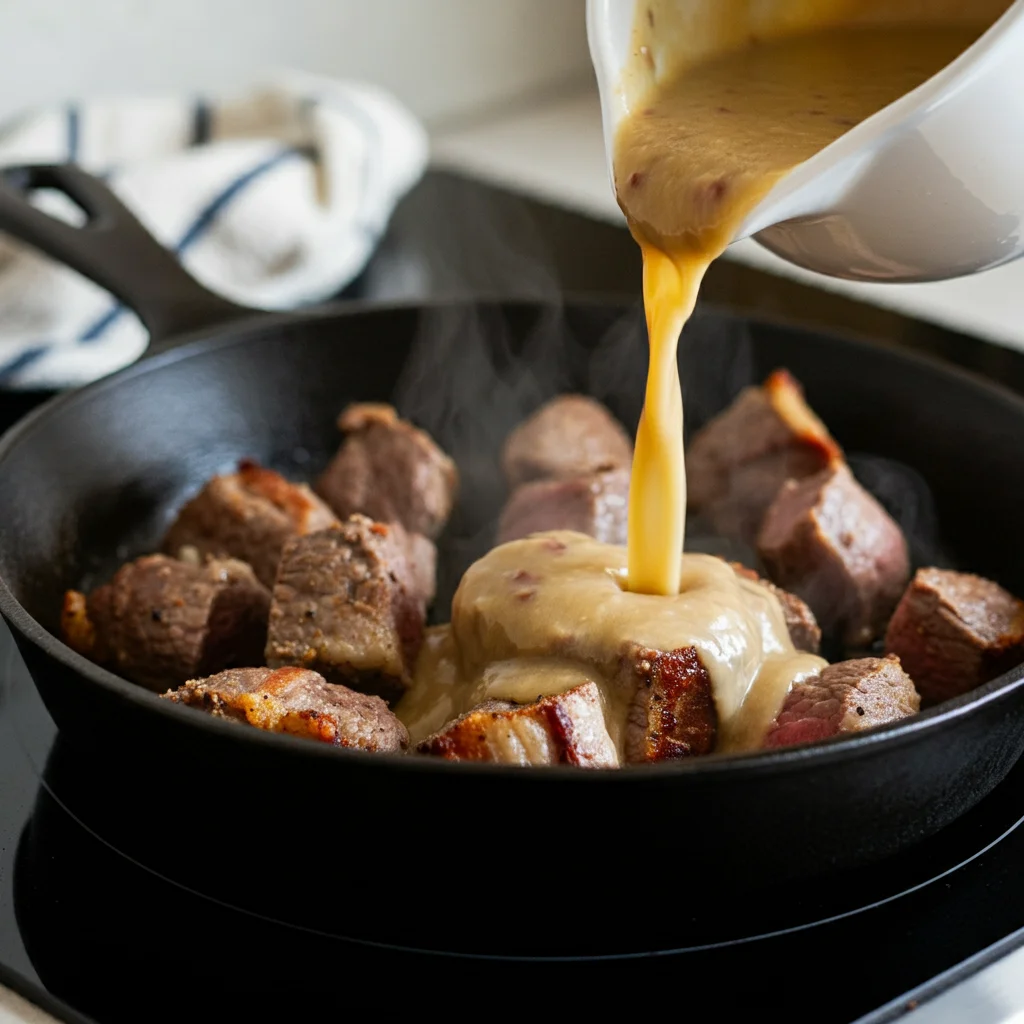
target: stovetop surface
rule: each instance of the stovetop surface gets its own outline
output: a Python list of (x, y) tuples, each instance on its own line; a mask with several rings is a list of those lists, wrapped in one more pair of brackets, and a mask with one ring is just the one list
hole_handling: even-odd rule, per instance
[[(587, 1003), (606, 1008), (621, 1000), (659, 1009), (665, 1002), (693, 1011), (712, 1000), (734, 1012), (784, 1007), (790, 1021), (890, 1020), (1024, 941), (1024, 762), (973, 811), (935, 837), (879, 866), (829, 878), (734, 909), (727, 921), (693, 908), (681, 878), (672, 923), (659, 931), (670, 938), (653, 951), (644, 945), (644, 893), (631, 891), (628, 870), (610, 875), (624, 927), (636, 929), (634, 957), (509, 962), (413, 950), (383, 946), (355, 941), (341, 900), (332, 934), (310, 932), (233, 907), (218, 899), (215, 883), (203, 895), (162, 876), (137, 855), (129, 858), (94, 830), (66, 789), (67, 757), (56, 758), (61, 744), (6, 628), (0, 625), (0, 979), (70, 1021), (118, 1022), (208, 1019), (276, 1020), (370, 1006), (385, 1016), (448, 1005), (464, 1012), (581, 1012)], [(474, 291), (538, 295), (591, 283), (605, 293), (635, 294), (639, 276), (633, 247), (625, 233), (443, 175), (432, 175), (400, 210), (375, 262), (347, 295), (384, 299)], [(1024, 390), (1024, 356), (885, 315), (888, 339), (942, 354)], [(748, 270), (723, 268), (711, 282), (715, 299), (768, 287)], [(840, 299), (835, 310), (812, 303), (811, 321), (826, 326), (831, 317), (884, 325)], [(572, 928), (571, 913), (551, 917), (515, 905), (514, 898), (505, 908), (481, 905), (479, 913), (538, 913), (538, 927)], [(305, 878), (275, 878), (268, 864), (268, 884), (294, 887), (297, 900), (318, 889), (317, 868)], [(41, 396), (0, 397), (0, 423), (10, 423)], [(492, 240), (498, 230), (518, 237), (518, 260)], [(795, 290), (792, 310), (775, 306), (771, 313), (791, 316), (805, 305)], [(210, 851), (211, 877), (228, 868)], [(458, 221), (473, 235), (455, 239), (449, 230)], [(467, 885), (487, 880), (485, 871), (467, 874)], [(329, 867), (344, 874), (344, 853)], [(458, 260), (475, 267), (467, 282)], [(587, 239), (580, 247), (565, 246), (574, 237)], [(439, 911), (452, 894), (439, 894)]]

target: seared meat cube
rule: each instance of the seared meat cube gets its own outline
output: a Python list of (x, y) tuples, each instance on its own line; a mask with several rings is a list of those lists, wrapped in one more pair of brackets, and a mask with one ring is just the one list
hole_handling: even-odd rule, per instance
[(351, 405), (339, 416), (338, 425), (345, 438), (339, 450), (316, 484), (317, 491), (343, 520), (356, 512), (380, 522), (399, 522), (406, 530), (434, 539), (440, 534), (452, 510), (458, 485), (458, 476), (454, 463), (424, 431), (401, 419), (390, 405), (365, 403)]
[(165, 699), (272, 732), (284, 733), (334, 745), (378, 752), (398, 752), (408, 744), (408, 735), (404, 726), (379, 697), (358, 693), (343, 686), (328, 683), (315, 671), (290, 668), (247, 668), (227, 670), (209, 678), (190, 680), (178, 689), (162, 694)]
[(857, 732), (904, 718), (917, 712), (920, 707), (920, 697), (911, 679), (903, 670), (897, 657), (857, 659), (830, 665), (815, 676), (793, 685), (765, 740), (765, 747), (779, 747), (818, 741), (843, 733)]
[(403, 581), (412, 596), (426, 608), (431, 604), (435, 596), (436, 586), (437, 549), (433, 541), (421, 534), (407, 532), (397, 521), (387, 524), (395, 543), (400, 549), (404, 558), (404, 572)]
[(898, 525), (869, 493), (862, 488), (845, 465), (836, 465), (798, 483), (793, 480), (785, 484), (767, 513), (758, 540), (758, 551), (773, 581), (807, 601), (825, 632), (837, 635), (849, 646), (863, 646), (881, 634), (909, 578), (909, 559), (906, 541)]
[(190, 547), (202, 554), (233, 557), (249, 562), (260, 581), (272, 587), (284, 542), (291, 537), (324, 529), (337, 521), (332, 512), (304, 485), (291, 483), (279, 474), (244, 460), (235, 474), (214, 477), (182, 509), (165, 537), (162, 549), (175, 556)]
[(66, 595), (62, 625), (66, 642), (83, 655), (148, 688), (159, 691), (193, 677), (209, 674), (229, 667), (260, 662), (265, 642), (270, 595), (246, 564), (232, 560), (210, 560), (201, 566), (154, 554), (124, 565), (109, 583), (96, 589), (88, 598), (73, 590)]
[(886, 651), (898, 656), (925, 699), (938, 702), (958, 695), (994, 678), (1024, 661), (1024, 603), (992, 581), (973, 575), (926, 567), (918, 571), (903, 596), (889, 625), (885, 641)]
[(813, 613), (807, 604), (797, 596), (775, 585), (752, 570), (738, 563), (730, 563), (737, 574), (758, 583), (775, 595), (781, 605), (792, 644), (798, 650), (816, 654), (820, 653), (821, 630)]
[(273, 667), (296, 665), (317, 670), (332, 682), (343, 682), (357, 689), (394, 699), (411, 684), (410, 672), (422, 642), (425, 617), (424, 599), (415, 593), (405, 553), (392, 528), (357, 514), (341, 525), (287, 542), (273, 593), (266, 649), (266, 662)]
[(502, 467), (509, 486), (514, 488), (528, 481), (542, 479), (568, 479), (585, 476), (611, 469), (628, 469), (632, 460), (632, 442), (622, 427), (602, 404), (585, 395), (562, 395), (548, 402), (511, 432), (504, 446)]
[(761, 584), (769, 589), (780, 600), (790, 639), (794, 647), (798, 650), (813, 654), (820, 654), (821, 630), (810, 607), (800, 598), (766, 580), (760, 580)]
[(632, 653), (631, 662), (639, 685), (630, 708), (626, 726), (625, 743), (626, 760), (630, 762), (652, 762), (708, 754), (714, 747), (717, 731), (717, 714), (709, 676), (694, 647), (684, 647), (669, 653), (639, 648)]
[(764, 515), (783, 484), (790, 479), (802, 480), (841, 459), (841, 451), (822, 423), (805, 403), (801, 387), (785, 370), (773, 373), (762, 387), (746, 387), (728, 408), (711, 420), (693, 438), (687, 452), (688, 510), (702, 513), (714, 530), (723, 536), (751, 542), (757, 537)]
[(628, 469), (618, 469), (570, 479), (533, 481), (519, 486), (509, 498), (499, 521), (497, 542), (502, 543), (527, 536), (532, 533), (558, 529), (570, 530), (586, 534), (606, 543), (625, 545), (627, 537), (628, 494), (630, 477)]
[(418, 752), (457, 761), (481, 761), (524, 766), (566, 764), (592, 768), (618, 768), (618, 756), (606, 727), (600, 692), (594, 682), (588, 682), (557, 695), (545, 697), (531, 704), (520, 705), (504, 701), (487, 701), (448, 724), (444, 729), (422, 741), (416, 748)]

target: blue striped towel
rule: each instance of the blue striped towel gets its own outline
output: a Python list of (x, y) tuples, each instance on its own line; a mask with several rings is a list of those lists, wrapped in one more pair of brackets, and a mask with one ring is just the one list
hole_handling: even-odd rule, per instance
[[(416, 120), (388, 94), (364, 84), (293, 75), (237, 100), (206, 102), (152, 98), (113, 99), (38, 111), (0, 130), (0, 165), (72, 162), (101, 175), (158, 240), (178, 254), (186, 268), (208, 287), (243, 305), (280, 310), (330, 297), (355, 278), (366, 263), (398, 200), (421, 176), (427, 160), (427, 136)], [(0, 388), (63, 387), (85, 383), (133, 362), (144, 351), (148, 338), (138, 319), (101, 289), (31, 249), (0, 235)], [(33, 201), (55, 215), (73, 220), (78, 211), (62, 195), (40, 192)]]

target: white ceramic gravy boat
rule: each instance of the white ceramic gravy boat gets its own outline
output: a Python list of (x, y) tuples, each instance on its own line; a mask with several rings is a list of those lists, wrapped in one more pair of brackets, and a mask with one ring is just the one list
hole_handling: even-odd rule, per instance
[[(734, 240), (753, 236), (768, 249), (798, 265), (836, 277), (876, 281), (921, 281), (951, 278), (994, 267), (1024, 255), (1024, 0), (1017, 0), (977, 42), (937, 75), (862, 123), (784, 177), (744, 221)], [(607, 157), (610, 165), (614, 132), (629, 108), (620, 76), (628, 58), (636, 0), (587, 0), (588, 36), (601, 96)], [(676, 0), (682, 5), (716, 0)]]

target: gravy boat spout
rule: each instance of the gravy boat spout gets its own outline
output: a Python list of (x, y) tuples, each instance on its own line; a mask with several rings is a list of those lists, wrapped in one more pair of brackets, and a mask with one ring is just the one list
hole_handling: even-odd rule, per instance
[[(733, 240), (753, 236), (763, 246), (794, 264), (832, 276), (855, 280), (905, 282), (952, 278), (995, 267), (1024, 254), (1024, 0), (1015, 0), (977, 41), (940, 72), (857, 126), (783, 177), (745, 219)], [(630, 110), (630, 96), (622, 80), (630, 58), (636, 3), (631, 0), (588, 0), (588, 36), (601, 95), (607, 158), (611, 167), (615, 130)], [(676, 6), (697, 9), (703, 0), (676, 0)]]

